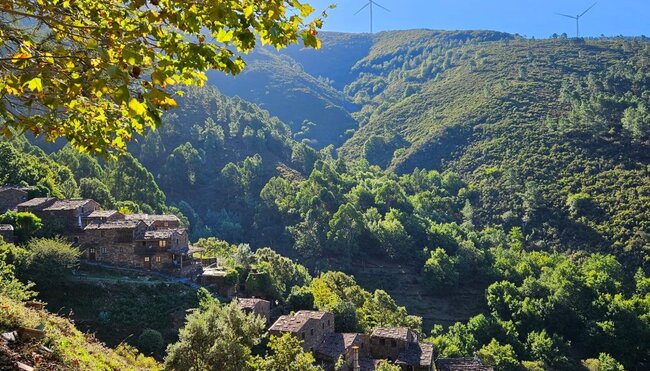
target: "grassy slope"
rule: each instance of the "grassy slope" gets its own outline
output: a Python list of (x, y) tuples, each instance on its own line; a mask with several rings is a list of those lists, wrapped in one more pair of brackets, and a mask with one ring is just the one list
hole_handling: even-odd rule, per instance
[(127, 347), (122, 346), (115, 350), (107, 348), (91, 335), (84, 334), (77, 330), (74, 324), (67, 319), (51, 314), (45, 311), (26, 308), (23, 304), (2, 296), (0, 300), (2, 307), (2, 314), (0, 318), (0, 332), (15, 331), (19, 326), (33, 328), (40, 324), (44, 325), (45, 337), (40, 343), (51, 349), (52, 353), (45, 352), (38, 350), (38, 342), (32, 342), (0, 344), (0, 369), (14, 369), (15, 361), (45, 369), (105, 370), (154, 370), (162, 368), (152, 359), (140, 356)]

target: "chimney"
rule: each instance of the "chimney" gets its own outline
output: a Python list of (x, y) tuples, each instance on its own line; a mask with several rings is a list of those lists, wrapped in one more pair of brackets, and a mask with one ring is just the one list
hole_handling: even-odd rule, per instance
[(354, 345), (353, 347), (352, 345), (353, 361), (353, 371), (360, 371), (359, 356), (359, 346)]

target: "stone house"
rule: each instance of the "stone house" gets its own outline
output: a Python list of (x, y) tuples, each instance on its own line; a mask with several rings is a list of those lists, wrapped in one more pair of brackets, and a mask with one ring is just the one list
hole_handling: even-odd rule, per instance
[[(184, 263), (187, 265), (192, 263), (192, 259), (189, 255), (189, 241), (186, 229), (174, 228), (176, 229), (158, 229), (146, 231), (143, 236), (135, 240), (137, 254), (143, 256), (144, 269), (161, 270), (170, 270), (176, 268), (182, 269)], [(151, 224), (148, 228), (152, 228)]]
[(379, 328), (374, 330), (370, 337), (370, 354), (373, 359), (386, 359), (393, 362), (404, 370), (409, 371), (429, 371), (433, 370), (433, 347), (431, 344), (419, 343), (416, 334), (406, 327), (396, 327), (394, 328)]
[(49, 206), (53, 204), (57, 199), (53, 197), (36, 197), (38, 198), (33, 198), (21, 203), (15, 206), (18, 212), (33, 212)]
[(14, 228), (12, 225), (8, 224), (0, 224), (0, 238), (6, 242), (13, 243), (14, 241)]
[(125, 215), (115, 210), (95, 210), (86, 217), (85, 221), (85, 225), (96, 223), (104, 223), (110, 221), (123, 220)]
[(484, 365), (478, 358), (474, 357), (466, 357), (462, 358), (441, 358), (435, 361), (435, 370), (438, 371), (493, 371), (492, 367)]
[(95, 201), (90, 199), (68, 200), (61, 200), (50, 198), (36, 198), (20, 204), (17, 207), (19, 211), (27, 211), (32, 213), (41, 218), (44, 225), (52, 234), (57, 233), (74, 233), (79, 232), (85, 227), (85, 219), (92, 213), (102, 207)]
[(204, 267), (200, 279), (200, 284), (212, 292), (215, 292), (219, 295), (226, 298), (234, 298), (237, 294), (239, 285), (237, 277), (233, 277), (228, 270), (220, 267)]
[(28, 199), (28, 189), (20, 187), (4, 186), (0, 188), (0, 214), (4, 213), (7, 211), (15, 209), (17, 205), (27, 201)]
[(144, 268), (144, 259), (136, 254), (134, 241), (143, 237), (147, 229), (147, 225), (141, 221), (116, 220), (103, 223), (93, 223), (86, 226), (79, 242), (83, 258), (93, 261), (127, 267), (140, 268)]
[(175, 215), (167, 214), (169, 215), (160, 215), (138, 214), (130, 214), (125, 216), (125, 220), (141, 220), (154, 229), (166, 229), (181, 228), (181, 222), (179, 218)]
[(273, 324), (269, 330), (270, 335), (280, 336), (285, 333), (291, 333), (297, 338), (302, 341), (302, 346), (305, 351), (313, 352), (323, 341), (326, 335), (334, 332), (334, 316), (332, 313), (315, 311), (309, 311), (301, 310), (292, 315), (283, 315)]
[(327, 333), (323, 338), (322, 342), (314, 349), (314, 355), (320, 365), (327, 370), (333, 370), (339, 358), (343, 359), (345, 369), (354, 370), (355, 363), (361, 367), (361, 360), (369, 360), (369, 339), (368, 335), (356, 333)]
[(264, 318), (267, 324), (270, 322), (271, 312), (271, 303), (266, 300), (255, 298), (237, 298), (237, 303), (239, 307), (243, 312), (248, 313), (254, 313)]

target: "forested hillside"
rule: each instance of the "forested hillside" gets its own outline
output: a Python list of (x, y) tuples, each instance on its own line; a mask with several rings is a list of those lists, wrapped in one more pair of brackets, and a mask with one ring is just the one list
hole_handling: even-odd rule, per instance
[[(370, 162), (400, 173), (407, 173), (417, 168), (455, 171), (471, 184), (477, 195), (472, 201), (479, 225), (521, 226), (531, 247), (613, 251), (637, 260), (647, 255), (649, 221), (648, 154), (650, 45), (646, 39), (569, 39), (560, 37), (543, 40), (529, 40), (503, 33), (485, 31), (457, 32), (415, 30), (363, 35), (327, 34), (323, 36), (324, 49), (319, 51), (290, 48), (282, 52), (282, 59), (294, 65), (295, 73), (308, 73), (328, 82), (361, 108), (353, 114), (360, 126), (339, 151), (342, 158), (349, 160), (364, 158)], [(258, 84), (259, 89), (273, 89), (274, 83)], [(303, 108), (307, 115), (313, 107)]]

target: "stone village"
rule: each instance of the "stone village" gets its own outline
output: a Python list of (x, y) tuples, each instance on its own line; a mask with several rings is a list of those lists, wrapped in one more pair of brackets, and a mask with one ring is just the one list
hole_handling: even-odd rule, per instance
[[(340, 358), (344, 364), (344, 369), (354, 371), (373, 370), (381, 360), (389, 360), (406, 371), (452, 371), (456, 370), (487, 371), (493, 369), (484, 365), (476, 358), (459, 358), (435, 359), (433, 345), (419, 342), (417, 334), (407, 328), (377, 328), (370, 334), (335, 332), (334, 314), (325, 312), (301, 310), (295, 313), (272, 318), (272, 302), (259, 298), (237, 298), (237, 289), (221, 282), (222, 273), (218, 268), (208, 267), (204, 268), (201, 260), (193, 257), (202, 250), (190, 245), (187, 230), (176, 215), (123, 214), (115, 210), (103, 210), (98, 202), (88, 199), (63, 200), (52, 197), (40, 197), (30, 198), (30, 189), (21, 187), (0, 187), (0, 214), (10, 210), (32, 213), (41, 219), (44, 225), (53, 228), (80, 250), (82, 259), (87, 262), (120, 268), (128, 268), (185, 278), (200, 283), (220, 295), (236, 300), (240, 308), (245, 312), (258, 314), (267, 321), (269, 335), (279, 335), (289, 333), (301, 340), (303, 349), (312, 353), (320, 365), (327, 370), (332, 370)], [(14, 230), (12, 225), (0, 224), (0, 237), (9, 242), (14, 241)]]

